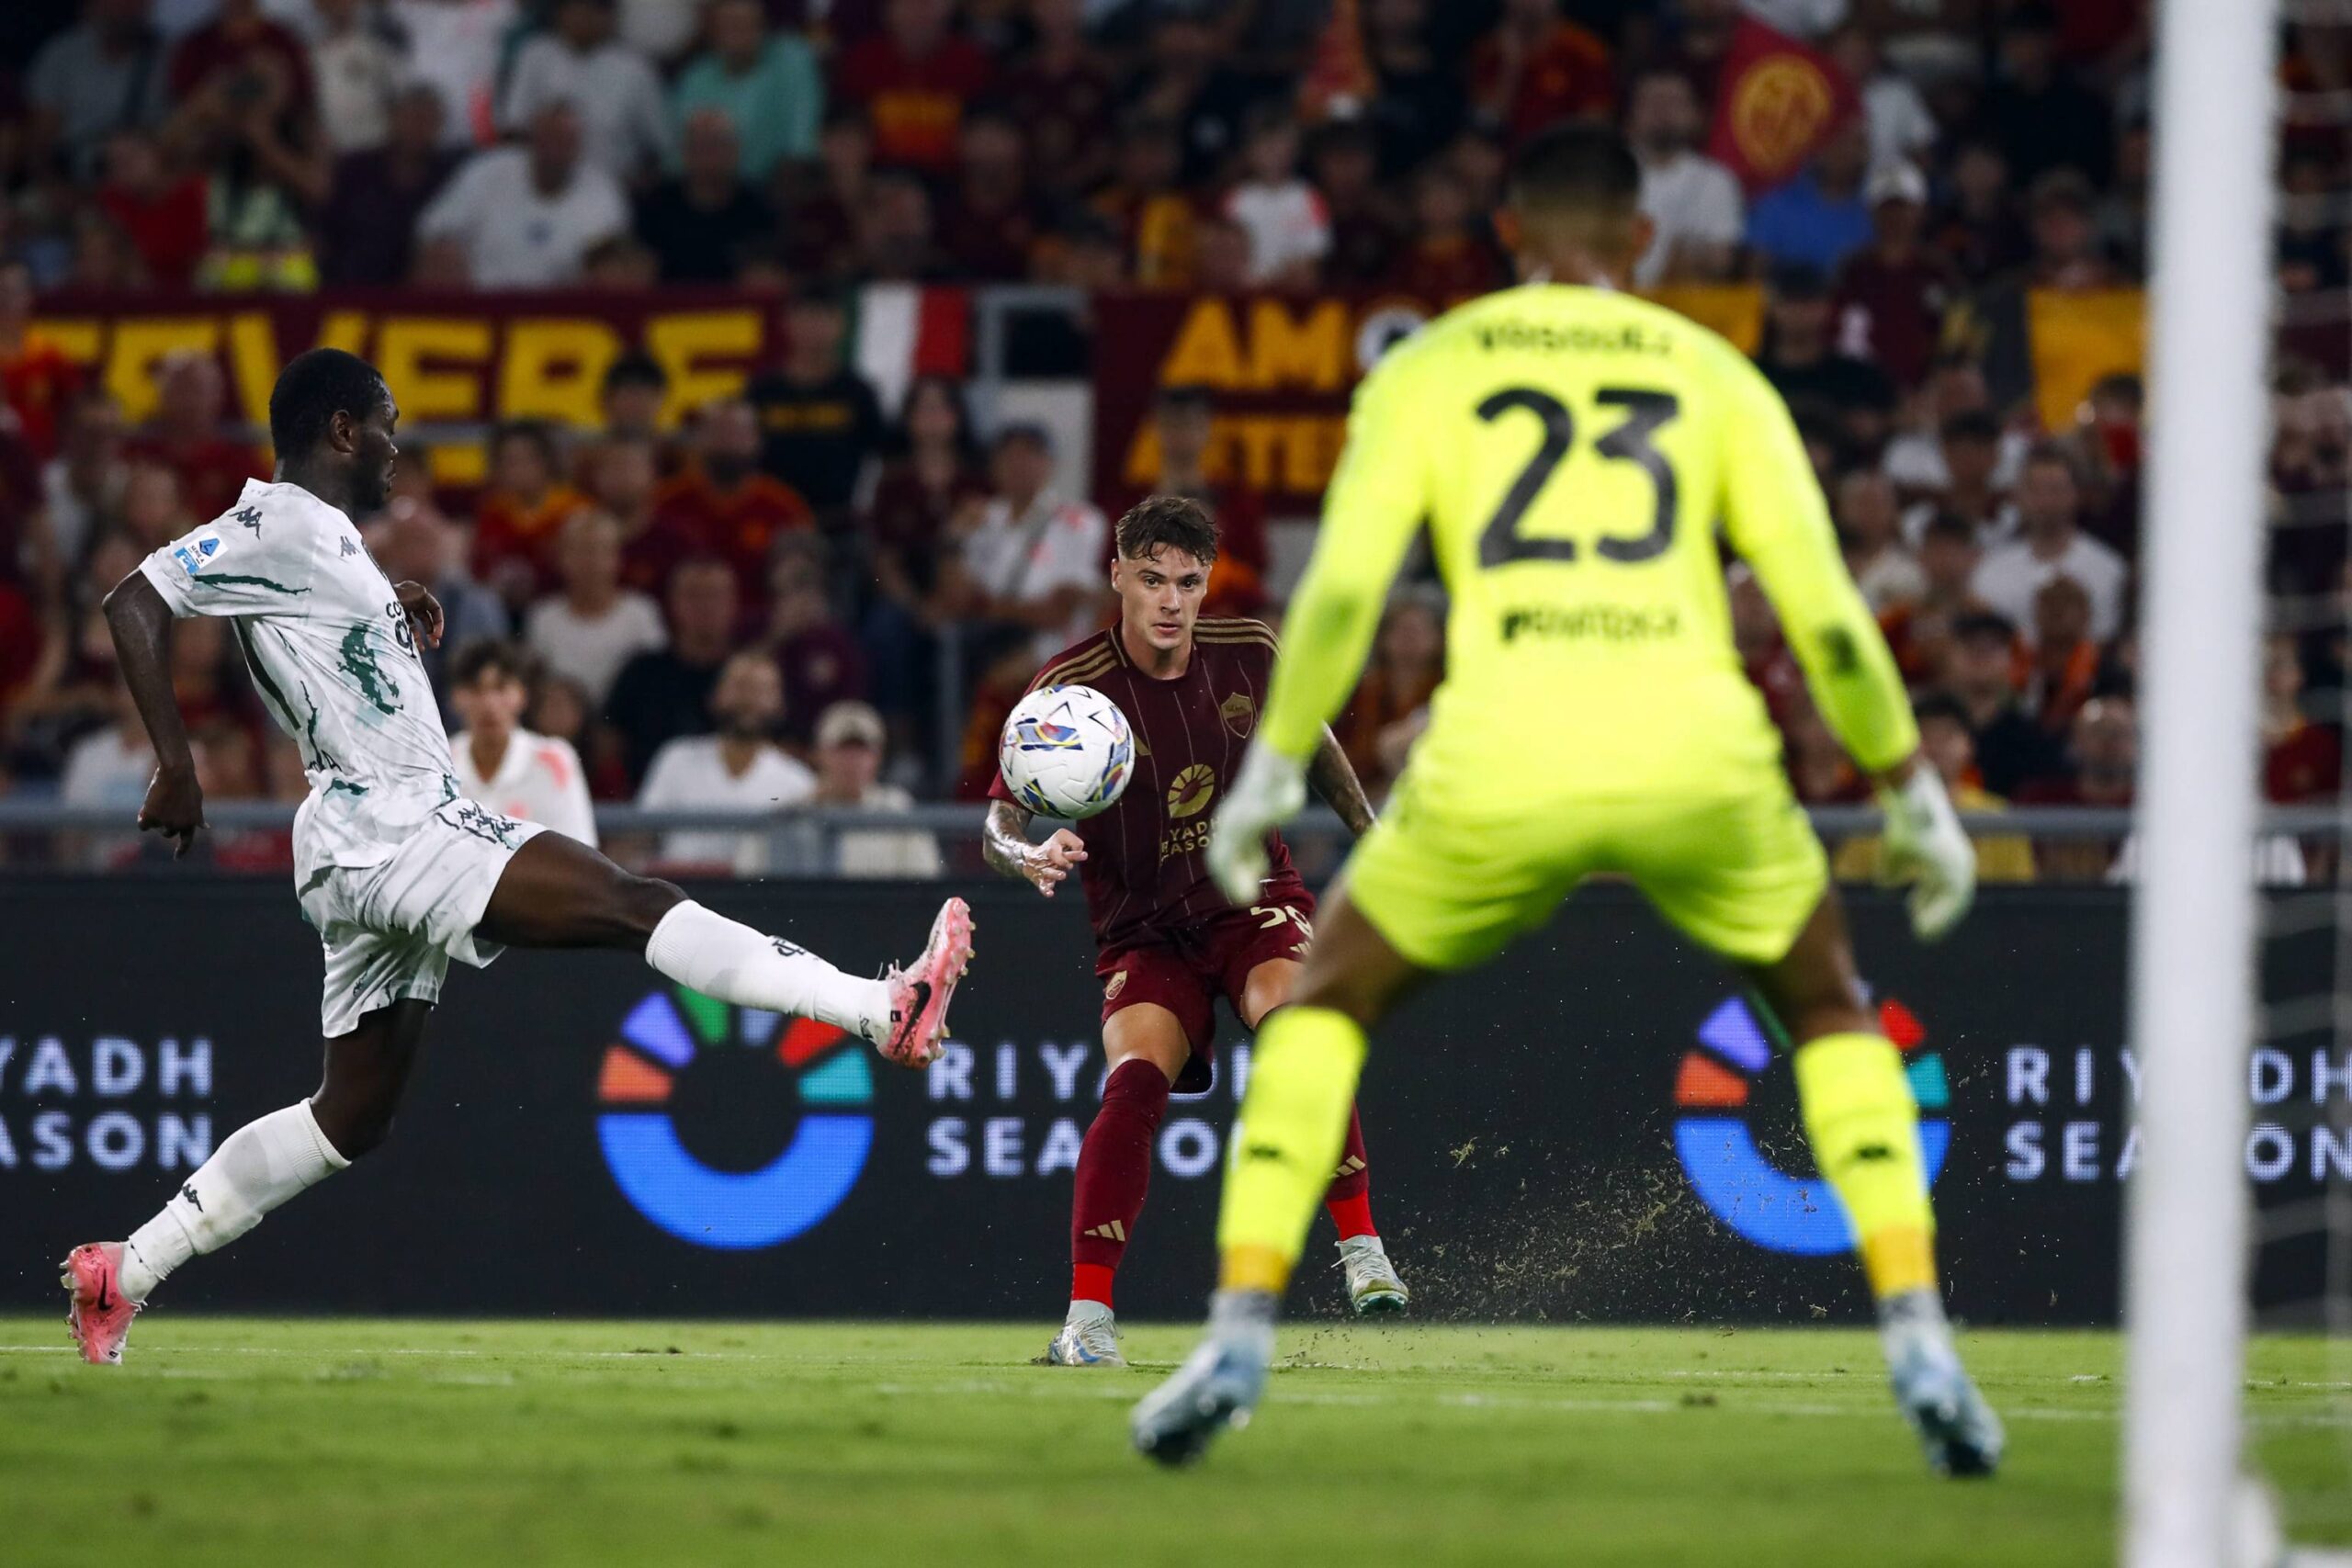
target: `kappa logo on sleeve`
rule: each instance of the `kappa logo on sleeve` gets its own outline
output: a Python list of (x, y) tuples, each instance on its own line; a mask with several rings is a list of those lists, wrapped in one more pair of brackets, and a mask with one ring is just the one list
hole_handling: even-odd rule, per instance
[(219, 553), (222, 543), (216, 536), (205, 536), (193, 540), (187, 545), (175, 547), (173, 557), (188, 575), (197, 575)]

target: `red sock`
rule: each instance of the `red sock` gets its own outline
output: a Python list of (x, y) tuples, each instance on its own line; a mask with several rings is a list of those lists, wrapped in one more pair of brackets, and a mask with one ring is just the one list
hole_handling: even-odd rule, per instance
[(1072, 1218), (1072, 1298), (1112, 1305), (1112, 1280), (1144, 1202), (1149, 1179), (1153, 1142), (1169, 1100), (1170, 1084), (1159, 1068), (1148, 1060), (1129, 1059), (1113, 1071), (1104, 1086), (1101, 1109), (1084, 1137), (1075, 1174)]
[(1335, 1178), (1327, 1192), (1326, 1208), (1343, 1239), (1376, 1235), (1369, 1201), (1369, 1171), (1360, 1116), (1351, 1105), (1347, 1135)]

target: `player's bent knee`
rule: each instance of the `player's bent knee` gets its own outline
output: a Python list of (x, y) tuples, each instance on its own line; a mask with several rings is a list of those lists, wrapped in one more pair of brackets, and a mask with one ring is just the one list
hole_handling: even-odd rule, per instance
[(321, 1133), (345, 1161), (355, 1161), (380, 1147), (388, 1138), (394, 1120), (394, 1107), (390, 1103), (356, 1103), (348, 1098), (334, 1096), (324, 1089), (310, 1102)]
[(677, 885), (664, 880), (624, 873), (616, 901), (619, 910), (618, 920), (625, 933), (641, 940), (650, 938), (655, 927), (676, 906), (686, 901), (687, 895)]

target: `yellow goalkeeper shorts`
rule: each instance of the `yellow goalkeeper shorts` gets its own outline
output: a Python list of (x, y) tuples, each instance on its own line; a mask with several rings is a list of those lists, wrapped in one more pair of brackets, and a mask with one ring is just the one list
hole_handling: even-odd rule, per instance
[(1351, 855), (1343, 875), (1348, 897), (1400, 954), (1427, 970), (1455, 971), (1481, 963), (1520, 934), (1541, 924), (1582, 881), (1596, 874), (1621, 874), (1634, 882), (1663, 917), (1703, 947), (1736, 964), (1768, 964), (1786, 955), (1827, 886), (1824, 849), (1779, 771), (1757, 771), (1737, 792), (1681, 799), (1555, 796), (1498, 811), (1456, 811), (1414, 789), (1409, 770), (1389, 808)]

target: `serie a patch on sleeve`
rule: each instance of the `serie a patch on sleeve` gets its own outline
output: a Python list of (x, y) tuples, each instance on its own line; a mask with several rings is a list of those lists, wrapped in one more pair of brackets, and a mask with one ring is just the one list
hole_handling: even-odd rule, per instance
[(220, 550), (221, 541), (217, 536), (204, 536), (174, 549), (174, 558), (189, 576), (198, 575), (201, 570)]

